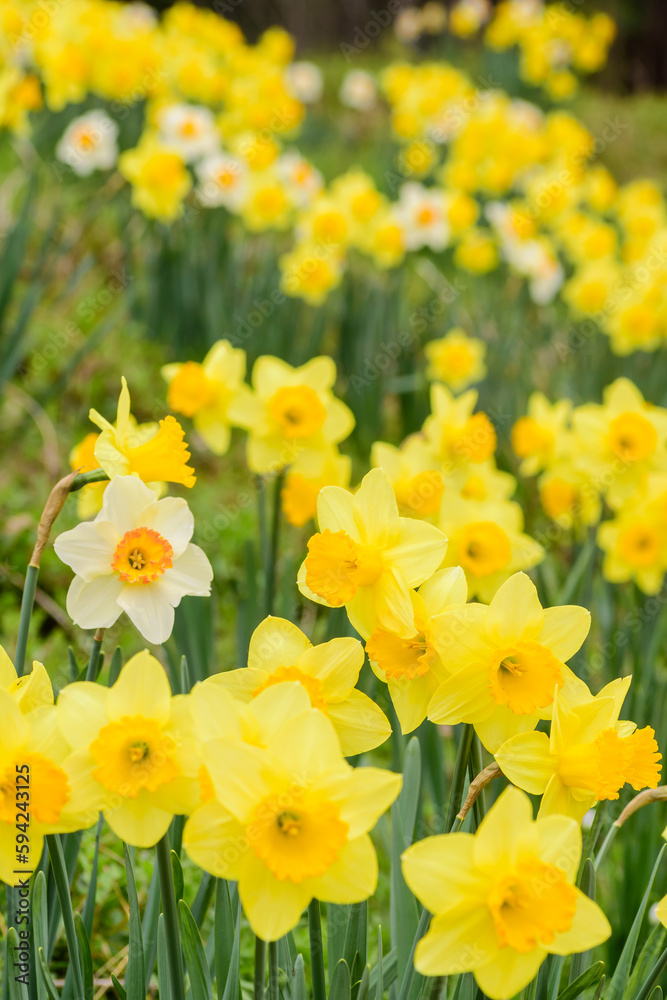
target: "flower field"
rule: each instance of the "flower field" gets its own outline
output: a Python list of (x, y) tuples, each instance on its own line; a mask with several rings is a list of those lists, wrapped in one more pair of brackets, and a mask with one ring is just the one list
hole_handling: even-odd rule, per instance
[(661, 753), (667, 745), (667, 394), (662, 366), (667, 335), (667, 206), (665, 200), (664, 96), (610, 94), (617, 39), (628, 28), (622, 5), (471, 0), (413, 6), (390, 0), (328, 52), (304, 53), (279, 25), (246, 39), (235, 21), (180, 0), (159, 14), (146, 4), (95, 0), (0, 0), (0, 446), (0, 862), (1, 1000), (444, 1000), (660, 1000), (667, 985), (667, 822)]

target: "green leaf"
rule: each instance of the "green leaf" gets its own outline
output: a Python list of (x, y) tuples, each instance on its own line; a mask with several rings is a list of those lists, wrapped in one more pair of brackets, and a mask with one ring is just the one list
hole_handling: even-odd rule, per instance
[(121, 647), (116, 647), (112, 655), (110, 663), (108, 684), (110, 688), (117, 682), (123, 664)]
[(112, 983), (117, 993), (120, 1000), (126, 1000), (126, 993), (124, 988), (115, 975), (112, 972), (111, 977)]
[(221, 996), (225, 986), (231, 966), (235, 935), (235, 929), (228, 883), (225, 879), (215, 879), (215, 917), (214, 926), (216, 978), (218, 995)]
[(417, 902), (404, 881), (401, 865), (401, 855), (407, 845), (402, 824), (402, 815), (398, 802), (394, 802), (391, 807), (392, 830), (391, 835), (391, 885), (390, 918), (392, 943), (397, 952), (397, 961), (398, 981), (402, 981), (408, 966), (412, 945), (419, 921)]
[(158, 923), (160, 912), (160, 893), (159, 872), (157, 866), (154, 866), (142, 923), (142, 934), (144, 958), (145, 990), (147, 994), (157, 955), (157, 945)]
[(365, 964), (361, 980), (357, 994), (357, 1000), (367, 1000), (369, 993), (370, 969), (370, 965)]
[(329, 989), (328, 1000), (351, 1000), (351, 984), (349, 967), (343, 958), (336, 965)]
[(184, 893), (184, 880), (181, 862), (177, 852), (172, 849), (170, 855), (175, 898), (177, 902), (183, 899)]
[(93, 964), (90, 943), (81, 915), (76, 911), (74, 915), (74, 920), (81, 962), (84, 990), (84, 1000), (93, 1000), (94, 991), (93, 976)]
[(663, 994), (662, 988), (658, 985), (652, 991), (648, 1000), (662, 1000)]
[[(384, 991), (383, 972), (383, 953), (382, 930), (381, 926), (378, 926), (378, 963), (376, 969), (375, 996), (376, 1000), (382, 1000)], [(372, 973), (369, 979), (369, 989), (371, 988), (372, 980)]]
[[(19, 959), (17, 955), (19, 940), (16, 928), (12, 926), (8, 928), (6, 938), (5, 974), (7, 977), (9, 996), (10, 1000), (28, 1000), (28, 989), (27, 982), (25, 983), (18, 981), (17, 976), (24, 974), (22, 970), (15, 968), (15, 962)], [(27, 969), (26, 976), (30, 975), (29, 968), (30, 962), (26, 962)]]
[(650, 971), (654, 968), (657, 958), (664, 948), (665, 938), (667, 931), (663, 925), (658, 923), (649, 935), (633, 968), (632, 973), (624, 994), (624, 998), (633, 998), (648, 980)]
[(403, 783), (398, 802), (406, 848), (412, 844), (419, 802), (421, 783), (421, 748), (417, 736), (410, 738), (405, 754), (403, 765)]
[(332, 981), (336, 966), (341, 958), (345, 957), (345, 946), (348, 923), (350, 918), (351, 906), (342, 904), (327, 904), (326, 910), (327, 930), (327, 961), (329, 982)]
[(377, 966), (372, 970), (370, 980), (370, 986), (371, 992), (376, 991), (381, 981), (383, 986), (383, 991), (387, 990), (396, 983), (398, 976), (398, 968), (397, 951), (393, 947), (383, 958), (380, 974)]
[(84, 997), (83, 977), (78, 950), (78, 944), (70, 893), (70, 885), (62, 845), (59, 837), (54, 834), (48, 834), (46, 839), (64, 924), (69, 956), (69, 960), (74, 982), (74, 991), (76, 996)]
[(171, 988), (171, 982), (169, 958), (167, 948), (166, 933), (164, 923), (164, 914), (159, 915), (157, 930), (157, 960), (158, 974), (159, 994), (160, 1000), (171, 1000), (172, 993)]
[(637, 992), (632, 994), (634, 1000), (649, 1000), (649, 996), (653, 997), (652, 991), (655, 983), (667, 966), (667, 948), (660, 956), (651, 970), (647, 975), (645, 980), (642, 982), (641, 989)]
[(558, 994), (558, 1000), (576, 1000), (584, 990), (597, 984), (603, 976), (604, 970), (604, 962), (600, 961), (591, 966), (570, 983), (565, 989)]
[(351, 983), (355, 984), (355, 968), (358, 963), (359, 951), (359, 940), (361, 934), (365, 938), (367, 915), (367, 906), (363, 903), (354, 903), (350, 908), (349, 917), (346, 930), (343, 955), (350, 971)]
[(37, 957), (38, 965), (42, 978), (43, 984), (50, 1000), (60, 1000), (60, 996), (51, 976), (45, 956), (43, 947), (37, 948)]
[(624, 946), (619, 960), (605, 996), (605, 1000), (620, 1000), (623, 996), (628, 979), (646, 909), (655, 878), (667, 845), (663, 845), (656, 861), (643, 898), (632, 925), (630, 933)]
[[(241, 996), (240, 975), (240, 940), (241, 918), (241, 905), (238, 896), (236, 899), (236, 914), (234, 923), (235, 927), (234, 932), (234, 940), (227, 973), (222, 1000), (237, 1000)], [(221, 984), (218, 980), (218, 997), (221, 997)], [(224, 970), (222, 974), (224, 977)]]
[(200, 933), (188, 906), (181, 898), (178, 904), (180, 924), (186, 963), (190, 978), (190, 987), (192, 1000), (213, 1000), (212, 984)]
[(291, 1000), (308, 1000), (308, 996), (303, 956), (298, 953), (294, 966), (291, 979)]
[(421, 914), (418, 926), (413, 939), (406, 968), (400, 984), (398, 1000), (408, 1000), (409, 997), (416, 995), (421, 987), (423, 977), (415, 972), (414, 963), (414, 957), (417, 945), (419, 941), (424, 935), (428, 928), (431, 916), (429, 912), (424, 908)]
[(128, 959), (125, 978), (125, 988), (128, 1000), (145, 1000), (145, 961), (141, 922), (137, 892), (132, 862), (128, 846), (124, 842), (123, 847), (124, 852), (129, 908), (129, 942)]

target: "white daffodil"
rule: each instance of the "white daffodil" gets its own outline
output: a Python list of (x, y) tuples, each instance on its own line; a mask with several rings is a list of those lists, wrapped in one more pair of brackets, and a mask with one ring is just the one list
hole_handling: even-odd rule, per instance
[(244, 161), (225, 152), (218, 151), (199, 161), (195, 167), (199, 182), (197, 192), (200, 202), (206, 207), (223, 206), (233, 212), (239, 212), (247, 193), (247, 181), (249, 169)]
[(339, 98), (342, 104), (355, 110), (364, 111), (371, 111), (377, 103), (377, 87), (374, 77), (369, 73), (363, 70), (351, 70), (345, 75), (339, 91)]
[(435, 251), (443, 250), (449, 241), (450, 228), (446, 213), (446, 203), (441, 190), (433, 188), (429, 189), (416, 182), (408, 182), (401, 186), (395, 212), (404, 230), (406, 247), (410, 250), (419, 250), (426, 245)]
[(76, 118), (70, 123), (56, 146), (56, 155), (59, 160), (67, 165), (79, 176), (87, 176), (96, 170), (107, 170), (115, 165), (118, 155), (117, 143), (118, 125), (103, 110), (94, 110)]
[(173, 630), (174, 610), (184, 595), (209, 596), (213, 572), (207, 557), (199, 547), (190, 543), (194, 527), (194, 519), (185, 500), (171, 497), (157, 500), (156, 494), (135, 476), (118, 476), (111, 480), (104, 495), (103, 506), (94, 521), (82, 523), (57, 538), (53, 546), (59, 558), (73, 569), (76, 575), (67, 594), (67, 610), (74, 623), (86, 629), (111, 627), (123, 610), (147, 641), (158, 644), (165, 642)]
[(176, 103), (166, 107), (159, 113), (158, 124), (161, 139), (169, 145), (188, 163), (215, 153), (220, 144), (220, 137), (216, 127), (215, 118), (210, 109), (201, 106), (182, 103)]

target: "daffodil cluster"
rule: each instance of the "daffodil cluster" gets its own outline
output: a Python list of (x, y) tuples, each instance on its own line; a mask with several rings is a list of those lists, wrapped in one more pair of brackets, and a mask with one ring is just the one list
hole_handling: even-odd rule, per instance
[(604, 554), (603, 573), (610, 582), (634, 580), (644, 593), (655, 594), (660, 590), (667, 567), (667, 410), (646, 401), (637, 387), (628, 378), (619, 378), (605, 389), (602, 404), (590, 403), (575, 407), (566, 398), (551, 404), (542, 393), (534, 393), (529, 400), (528, 413), (517, 420), (512, 431), (512, 445), (520, 460), (519, 473), (538, 476), (537, 482), (542, 506), (549, 517), (565, 530), (597, 525), (597, 541)]

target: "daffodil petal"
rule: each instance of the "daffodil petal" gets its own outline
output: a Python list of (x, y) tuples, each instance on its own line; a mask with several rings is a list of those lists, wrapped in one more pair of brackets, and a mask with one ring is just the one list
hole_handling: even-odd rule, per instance
[(66, 685), (59, 695), (57, 703), (59, 722), (63, 734), (74, 749), (87, 748), (96, 739), (100, 729), (108, 723), (107, 705), (108, 689), (94, 682), (81, 681)]
[(534, 730), (540, 718), (538, 714), (517, 715), (504, 705), (494, 705), (493, 711), (488, 718), (474, 722), (476, 732), (485, 748), (494, 755), (501, 745), (511, 738), (516, 735)]
[(353, 689), (345, 700), (328, 704), (327, 714), (336, 729), (343, 755), (347, 757), (366, 752), (383, 744), (391, 734), (391, 725), (379, 706), (360, 690)]
[(398, 539), (385, 553), (385, 558), (403, 574), (409, 587), (418, 587), (431, 577), (438, 569), (445, 557), (447, 546), (447, 538), (438, 528), (426, 522), (410, 518), (399, 518)]
[(73, 579), (68, 591), (66, 601), (67, 612), (75, 624), (85, 629), (107, 628), (114, 624), (120, 615), (122, 610), (118, 604), (118, 600), (125, 586), (114, 574), (105, 576), (99, 576), (88, 582), (77, 576)]
[(241, 869), (241, 862), (248, 849), (244, 828), (227, 810), (216, 801), (205, 804), (196, 809), (186, 822), (183, 834), (183, 845), (190, 858), (204, 870), (218, 878), (238, 879)]
[(575, 882), (582, 851), (582, 838), (579, 824), (572, 817), (561, 815), (553, 815), (537, 819), (537, 825), (540, 841), (539, 855), (541, 860), (565, 871), (569, 882)]
[(537, 853), (539, 846), (539, 836), (533, 820), (533, 810), (530, 798), (523, 792), (511, 786), (504, 790), (482, 821), (475, 836), (474, 855), (476, 865), (492, 872), (500, 866), (511, 865), (516, 857), (523, 852)]
[(570, 929), (563, 933), (557, 934), (553, 942), (545, 947), (551, 954), (565, 955), (587, 951), (601, 944), (610, 937), (612, 930), (608, 920), (598, 905), (577, 888), (577, 902), (576, 911)]
[(557, 769), (559, 759), (550, 753), (549, 736), (540, 732), (526, 732), (512, 737), (501, 745), (495, 754), (495, 758), (502, 771), (511, 782), (529, 793), (539, 795), (543, 794), (550, 779)]
[(438, 688), (432, 698), (428, 710), (428, 718), (434, 723), (454, 725), (464, 722), (476, 724), (488, 719), (496, 706), (491, 696), (489, 685), (489, 673), (485, 666), (473, 663), (448, 677)]
[(334, 532), (345, 531), (354, 541), (360, 541), (360, 534), (354, 518), (354, 496), (349, 491), (337, 486), (329, 485), (320, 490), (317, 500), (317, 519), (320, 532), (327, 530)]
[(404, 852), (401, 859), (403, 876), (411, 891), (430, 912), (437, 913), (476, 897), (480, 905), (488, 886), (488, 879), (483, 877), (476, 869), (474, 859), (474, 837), (466, 832), (429, 837), (414, 844)]
[(317, 898), (328, 903), (346, 904), (363, 901), (374, 893), (377, 885), (378, 869), (377, 856), (370, 837), (365, 834), (348, 842), (343, 846), (337, 859), (324, 875), (312, 880), (314, 893)]
[(54, 549), (59, 558), (84, 580), (90, 581), (100, 576), (110, 574), (113, 555), (120, 538), (118, 531), (115, 525), (107, 521), (81, 522), (74, 528), (58, 536), (54, 543)]
[[(382, 549), (386, 549), (395, 543), (399, 532), (399, 524), (398, 509), (394, 491), (384, 470), (377, 468), (371, 470), (364, 478), (360, 487), (353, 500), (353, 516), (362, 541), (369, 545)], [(395, 561), (390, 549), (386, 554), (387, 558)]]
[(116, 835), (130, 845), (145, 848), (154, 846), (168, 830), (173, 818), (173, 813), (156, 808), (149, 793), (142, 789), (136, 798), (125, 798), (117, 808), (107, 809), (104, 814), (109, 825)]
[(185, 552), (194, 530), (194, 517), (185, 500), (181, 498), (166, 497), (150, 505), (143, 513), (142, 525), (158, 532), (171, 543), (175, 559), (179, 557)]
[(295, 927), (312, 897), (310, 885), (311, 880), (305, 880), (300, 883), (277, 879), (272, 873), (250, 850), (243, 858), (238, 882), (241, 901), (247, 917), (253, 930), (262, 940), (271, 941), (278, 940)]
[(482, 992), (491, 1000), (508, 1000), (520, 992), (536, 975), (546, 955), (545, 949), (539, 948), (527, 953), (520, 953), (509, 947), (500, 950), (491, 961), (475, 969), (475, 978)]
[(294, 666), (301, 656), (312, 644), (297, 626), (283, 618), (269, 616), (257, 626), (251, 637), (248, 654), (248, 667), (269, 672), (280, 666)]
[(305, 785), (315, 776), (327, 770), (345, 770), (347, 766), (344, 762), (338, 737), (332, 724), (318, 709), (312, 709), (297, 718), (284, 721), (268, 745), (270, 750), (275, 743), (276, 752), (284, 766), (294, 780)]
[(415, 969), (426, 976), (453, 975), (474, 970), (497, 955), (499, 949), (491, 915), (488, 909), (470, 900), (433, 917), (427, 934), (418, 942), (415, 954)]
[(364, 662), (364, 649), (359, 641), (351, 637), (339, 637), (306, 649), (300, 658), (298, 664), (299, 668), (308, 674), (319, 679), (323, 685), (323, 695), (326, 701), (337, 701), (347, 698), (357, 682)]
[(138, 715), (154, 719), (164, 725), (170, 718), (171, 691), (165, 669), (154, 656), (145, 650), (134, 656), (124, 665), (116, 682), (108, 691), (107, 708), (110, 720), (118, 720), (125, 716)]
[(349, 825), (348, 838), (354, 839), (369, 831), (398, 795), (402, 784), (402, 776), (389, 771), (368, 767), (359, 767), (325, 775), (317, 780), (317, 786), (333, 801), (340, 803), (341, 819)]
[(538, 639), (541, 644), (547, 646), (557, 658), (563, 662), (568, 660), (579, 650), (586, 638), (590, 629), (591, 617), (590, 612), (583, 607), (575, 606), (561, 606), (544, 610), (544, 623)]
[(520, 572), (510, 577), (498, 590), (491, 602), (486, 615), (486, 630), (492, 640), (501, 647), (518, 639), (525, 640), (536, 640), (543, 626), (545, 613), (539, 600), (535, 586), (526, 573)]
[(174, 608), (168, 599), (160, 594), (159, 581), (145, 586), (139, 585), (125, 585), (117, 599), (117, 603), (120, 608), (125, 611), (134, 625), (146, 640), (154, 644), (164, 643), (170, 636), (173, 629), (175, 616)]

